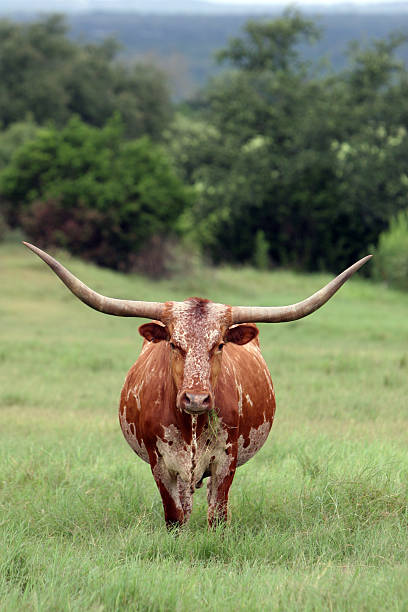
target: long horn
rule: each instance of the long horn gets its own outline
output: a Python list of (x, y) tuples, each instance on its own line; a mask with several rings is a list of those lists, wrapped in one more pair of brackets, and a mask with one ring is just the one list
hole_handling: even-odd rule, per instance
[(94, 291), (88, 287), (77, 278), (56, 260), (48, 254), (37, 247), (26, 242), (22, 243), (39, 256), (56, 274), (74, 295), (87, 305), (103, 313), (117, 316), (130, 317), (140, 317), (161, 320), (163, 309), (163, 304), (159, 302), (149, 302), (117, 299), (106, 297)]
[(232, 307), (232, 319), (234, 324), (248, 322), (288, 322), (300, 319), (314, 312), (327, 302), (344, 283), (363, 265), (373, 256), (368, 255), (355, 263), (344, 271), (324, 287), (306, 299), (300, 302), (291, 305), (279, 307), (248, 307), (244, 306)]

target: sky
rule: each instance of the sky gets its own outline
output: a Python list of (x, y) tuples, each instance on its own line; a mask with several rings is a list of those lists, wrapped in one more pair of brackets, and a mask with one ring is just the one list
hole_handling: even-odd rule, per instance
[[(28, 11), (51, 10), (65, 12), (93, 10), (130, 10), (134, 9), (142, 12), (167, 13), (174, 13), (174, 11), (189, 12), (190, 5), (195, 13), (200, 11), (200, 0), (87, 0), (0, 0), (0, 15), (8, 12), (21, 10)], [(214, 6), (209, 11), (219, 12), (221, 10), (225, 11), (230, 7), (232, 12), (250, 11), (251, 7), (258, 13), (267, 7), (278, 9), (289, 5), (306, 10), (315, 6), (334, 10), (338, 7), (350, 7), (355, 11), (369, 11), (368, 4), (372, 7), (378, 5), (381, 11), (397, 10), (408, 13), (408, 0), (203, 0), (203, 7)], [(204, 12), (208, 12), (208, 9), (204, 8)]]

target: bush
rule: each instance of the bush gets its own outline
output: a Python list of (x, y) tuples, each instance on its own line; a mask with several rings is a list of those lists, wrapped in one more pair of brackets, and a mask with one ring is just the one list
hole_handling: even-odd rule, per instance
[[(118, 236), (113, 239), (114, 227), (109, 229), (111, 220), (107, 214), (80, 205), (72, 209), (64, 209), (58, 200), (50, 200), (33, 202), (21, 216), (21, 227), (26, 235), (40, 248), (59, 247), (66, 249), (72, 254), (108, 267), (125, 271), (130, 270), (141, 273), (153, 278), (162, 278), (170, 275), (176, 269), (181, 258), (184, 272), (188, 264), (186, 260), (186, 253), (182, 251), (179, 242), (173, 237), (162, 235), (155, 235), (147, 239), (139, 251), (119, 252), (117, 248)], [(0, 240), (2, 226), (0, 216)]]
[(121, 267), (121, 262), (117, 262), (117, 257), (114, 246), (104, 241), (104, 233), (109, 223), (108, 216), (95, 209), (90, 209), (80, 204), (74, 208), (64, 208), (59, 200), (50, 199), (45, 201), (35, 201), (22, 212), (20, 219), (20, 225), (29, 239), (41, 248), (58, 247), (67, 249), (74, 255), (78, 255), (109, 267)]
[(255, 241), (255, 247), (253, 259), (253, 264), (255, 268), (262, 270), (266, 270), (269, 266), (269, 258), (268, 253), (269, 249), (269, 245), (264, 233), (263, 230), (259, 230), (256, 234)]
[(24, 121), (12, 124), (9, 128), (0, 132), (0, 170), (7, 166), (10, 162), (16, 150), (25, 142), (35, 139), (39, 128), (33, 121)]
[(373, 264), (373, 273), (376, 278), (384, 281), (391, 286), (399, 289), (408, 290), (408, 211), (402, 211), (392, 220), (389, 229), (381, 234)]
[(71, 120), (64, 129), (42, 128), (35, 139), (25, 143), (17, 150), (10, 163), (0, 175), (0, 193), (2, 197), (2, 207), (10, 224), (22, 226), (28, 237), (44, 247), (64, 247), (74, 254), (83, 256), (101, 265), (124, 270), (131, 269), (137, 255), (153, 237), (168, 236), (177, 232), (177, 220), (189, 201), (189, 192), (175, 174), (164, 152), (146, 137), (137, 140), (122, 142), (122, 128), (119, 119), (113, 119), (102, 129), (89, 126), (76, 118)]

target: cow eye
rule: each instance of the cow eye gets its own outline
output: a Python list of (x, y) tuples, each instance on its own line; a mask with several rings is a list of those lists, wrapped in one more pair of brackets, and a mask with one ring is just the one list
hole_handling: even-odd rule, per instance
[(218, 350), (221, 351), (225, 345), (225, 343), (223, 342), (218, 345)]
[(173, 348), (173, 350), (177, 348), (176, 347), (174, 343), (172, 342), (170, 342), (170, 346), (172, 350)]

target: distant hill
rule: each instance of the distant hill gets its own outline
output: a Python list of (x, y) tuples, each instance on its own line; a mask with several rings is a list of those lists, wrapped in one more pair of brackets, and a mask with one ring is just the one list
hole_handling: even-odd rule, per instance
[[(139, 14), (132, 12), (97, 12), (68, 14), (72, 38), (93, 41), (99, 41), (113, 35), (123, 46), (124, 57), (148, 59), (161, 66), (168, 74), (175, 99), (181, 100), (191, 95), (219, 70), (213, 58), (215, 51), (225, 46), (229, 37), (238, 35), (245, 22), (254, 15), (251, 8), (251, 14)], [(351, 40), (357, 39), (363, 42), (373, 38), (383, 38), (396, 29), (408, 33), (408, 12), (362, 14), (355, 11), (341, 12), (327, 12), (325, 7), (318, 13), (309, 13), (323, 29), (323, 38), (315, 46), (302, 48), (304, 58), (315, 62), (327, 58), (336, 70), (340, 69), (347, 63), (346, 50)], [(178, 0), (166, 3), (162, 0), (156, 0), (149, 3), (153, 10), (163, 5), (182, 8), (188, 5), (191, 9), (210, 4), (199, 1)], [(117, 5), (147, 5), (141, 0), (118, 0)], [(401, 48), (400, 57), (408, 63), (408, 44)], [(34, 19), (33, 13), (14, 16), (18, 19)], [(82, 4), (98, 4), (98, 0), (82, 0)], [(270, 18), (274, 15), (263, 13), (255, 18)], [(59, 8), (60, 1), (53, 4), (55, 9)], [(408, 3), (403, 4), (408, 9)]]
[[(122, 43), (125, 55), (129, 57), (147, 57), (162, 66), (168, 73), (173, 85), (173, 91), (177, 98), (184, 98), (201, 86), (219, 69), (213, 59), (215, 51), (225, 46), (229, 37), (238, 35), (243, 25), (252, 15), (177, 15), (177, 16), (93, 13), (94, 14), (72, 15), (69, 19), (73, 36), (95, 41), (113, 35)], [(356, 39), (365, 42), (373, 38), (381, 38), (396, 30), (404, 30), (408, 35), (408, 13), (385, 15), (361, 15), (354, 13), (335, 14), (326, 14), (316, 15), (316, 20), (323, 30), (323, 38), (316, 45), (303, 48), (304, 57), (315, 62), (327, 57), (336, 70), (343, 67), (347, 60), (346, 52), (349, 42)], [(401, 58), (408, 63), (408, 44), (401, 48)]]

